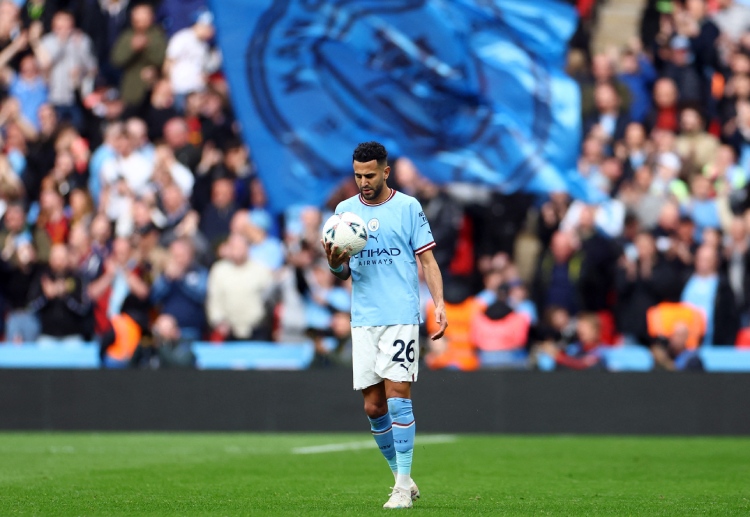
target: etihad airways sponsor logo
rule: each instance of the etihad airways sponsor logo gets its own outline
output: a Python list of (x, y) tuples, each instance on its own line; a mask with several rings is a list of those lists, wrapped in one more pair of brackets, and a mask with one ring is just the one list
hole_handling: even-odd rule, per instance
[(385, 265), (393, 265), (393, 257), (399, 256), (401, 254), (401, 250), (397, 248), (388, 248), (384, 247), (382, 248), (365, 249), (356, 255), (352, 256), (353, 259), (358, 261), (358, 266)]
[(352, 256), (352, 258), (359, 259), (377, 258), (384, 257), (393, 257), (401, 255), (401, 250), (397, 248), (374, 248), (372, 249), (364, 249), (359, 253)]

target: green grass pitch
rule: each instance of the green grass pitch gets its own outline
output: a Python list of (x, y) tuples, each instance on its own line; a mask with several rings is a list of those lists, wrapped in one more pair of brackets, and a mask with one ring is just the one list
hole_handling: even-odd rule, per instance
[[(0, 515), (152, 515), (156, 516), (179, 515), (382, 515), (393, 478), (378, 451), (371, 446), (368, 432), (357, 434), (282, 434), (102, 433), (0, 433)], [(410, 513), (422, 515), (719, 515), (750, 515), (750, 438), (677, 438), (450, 436), (417, 435), (413, 474), (423, 494)]]

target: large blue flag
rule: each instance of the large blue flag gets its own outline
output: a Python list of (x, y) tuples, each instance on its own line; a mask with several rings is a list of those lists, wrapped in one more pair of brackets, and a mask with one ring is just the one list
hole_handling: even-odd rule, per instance
[(213, 0), (218, 34), (236, 112), (275, 211), (300, 203), (322, 204), (346, 175), (352, 175), (351, 153), (360, 141), (377, 140), (384, 144), (392, 156), (409, 156), (424, 175), (440, 183), (455, 181), (484, 183), (504, 192), (526, 191), (535, 192), (567, 191), (577, 197), (586, 197), (586, 188), (575, 169), (580, 137), (580, 95), (574, 82), (563, 73), (567, 43), (576, 25), (575, 9), (558, 0)]

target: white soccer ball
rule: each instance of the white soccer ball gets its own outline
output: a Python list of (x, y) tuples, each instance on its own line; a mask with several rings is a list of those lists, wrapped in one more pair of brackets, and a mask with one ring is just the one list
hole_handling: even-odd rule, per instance
[(325, 243), (335, 245), (340, 249), (348, 248), (350, 256), (358, 253), (363, 250), (367, 242), (368, 234), (365, 222), (357, 215), (351, 212), (344, 212), (340, 214), (335, 214), (329, 218), (323, 226), (322, 237)]

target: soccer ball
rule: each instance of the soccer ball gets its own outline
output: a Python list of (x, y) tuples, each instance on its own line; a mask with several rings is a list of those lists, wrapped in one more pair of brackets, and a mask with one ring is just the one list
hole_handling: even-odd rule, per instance
[(324, 242), (328, 244), (336, 245), (339, 249), (348, 248), (350, 255), (354, 255), (360, 252), (366, 246), (368, 235), (365, 223), (359, 216), (351, 212), (344, 212), (340, 214), (335, 214), (329, 218), (323, 226), (322, 235)]

